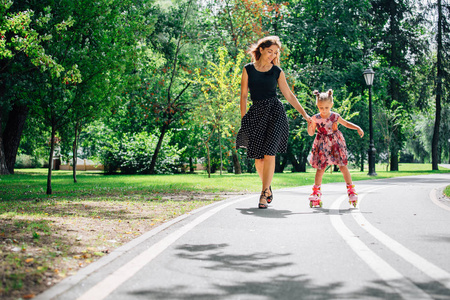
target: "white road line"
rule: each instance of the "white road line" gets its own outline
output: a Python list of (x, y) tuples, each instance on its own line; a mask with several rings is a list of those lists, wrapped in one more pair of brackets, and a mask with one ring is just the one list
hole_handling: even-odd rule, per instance
[(145, 251), (140, 254), (130, 261), (115, 271), (78, 298), (77, 300), (90, 300), (94, 299), (99, 300), (106, 298), (111, 293), (122, 284), (129, 279), (145, 266), (186, 233), (221, 210), (238, 202), (254, 197), (253, 195), (242, 198), (226, 203), (208, 211), (198, 217), (191, 222), (185, 225), (176, 231), (172, 233)]
[[(431, 278), (439, 282), (443, 285), (450, 290), (450, 273), (449, 273), (433, 264), (417, 254), (407, 248), (395, 240), (391, 238), (370, 224), (368, 220), (363, 216), (359, 210), (356, 210), (351, 213), (354, 218), (361, 228), (362, 228), (387, 247), (396, 254), (398, 255)], [(359, 202), (364, 198), (365, 194), (361, 194)]]
[(406, 299), (432, 299), (431, 297), (396, 270), (380, 257), (376, 254), (365, 244), (345, 225), (340, 216), (339, 208), (341, 204), (348, 197), (344, 195), (333, 202), (330, 208), (330, 219), (332, 224), (336, 230), (357, 255), (388, 285), (397, 291), (399, 295)]

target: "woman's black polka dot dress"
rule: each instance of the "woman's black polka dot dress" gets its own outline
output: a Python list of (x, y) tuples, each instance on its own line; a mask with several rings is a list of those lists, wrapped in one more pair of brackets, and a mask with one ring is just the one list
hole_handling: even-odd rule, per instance
[(261, 159), (266, 155), (273, 155), (286, 152), (289, 130), (287, 118), (284, 108), (277, 96), (276, 90), (279, 76), (282, 71), (279, 67), (274, 65), (268, 72), (258, 72), (252, 63), (245, 65), (248, 76), (248, 85), (252, 102), (251, 106), (241, 121), (241, 126), (236, 139), (236, 148), (246, 148), (248, 158)]

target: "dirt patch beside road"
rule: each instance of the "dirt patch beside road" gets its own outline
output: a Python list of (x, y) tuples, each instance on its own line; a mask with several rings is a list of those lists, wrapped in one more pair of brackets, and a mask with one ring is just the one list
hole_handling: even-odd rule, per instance
[(10, 211), (2, 212), (0, 218), (0, 298), (5, 300), (18, 299), (30, 299), (67, 277), (74, 274), (80, 269), (144, 233), (165, 222), (195, 209), (241, 193), (214, 194), (194, 193), (185, 193), (181, 194), (160, 194), (152, 198), (140, 195), (134, 195), (124, 198), (111, 197), (107, 200), (100, 200), (93, 198), (79, 199), (71, 201), (30, 201), (14, 202)]

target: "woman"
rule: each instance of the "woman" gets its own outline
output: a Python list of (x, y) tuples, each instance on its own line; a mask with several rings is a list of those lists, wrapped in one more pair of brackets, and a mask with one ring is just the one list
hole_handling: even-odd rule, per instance
[[(245, 65), (242, 75), (241, 84), (240, 109), (242, 118), (241, 125), (236, 141), (237, 148), (246, 148), (248, 158), (254, 158), (256, 169), (262, 182), (262, 190), (258, 207), (265, 210), (272, 201), (273, 197), (271, 187), (271, 182), (274, 174), (276, 153), (286, 153), (289, 130), (286, 114), (282, 104), (278, 98), (276, 90), (278, 85), (281, 92), (288, 102), (309, 122), (310, 118), (291, 91), (288, 86), (284, 72), (279, 66), (281, 43), (277, 36), (270, 36), (261, 39), (249, 49), (248, 53), (252, 56), (252, 63)], [(249, 91), (253, 103), (247, 113), (247, 100)]]

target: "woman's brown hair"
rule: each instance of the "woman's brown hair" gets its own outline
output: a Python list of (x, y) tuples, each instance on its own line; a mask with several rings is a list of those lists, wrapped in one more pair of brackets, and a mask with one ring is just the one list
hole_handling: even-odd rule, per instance
[[(249, 53), (252, 57), (252, 61), (255, 62), (260, 59), (261, 55), (260, 48), (264, 49), (272, 46), (273, 45), (277, 45), (280, 50), (281, 50), (281, 42), (278, 36), (268, 36), (261, 39), (256, 43), (250, 46), (248, 51), (246, 52)], [(273, 59), (272, 63), (275, 65), (279, 65), (280, 62), (279, 57), (279, 52), (278, 55)]]

